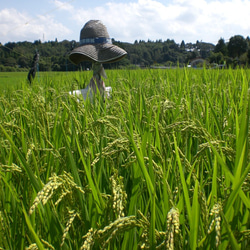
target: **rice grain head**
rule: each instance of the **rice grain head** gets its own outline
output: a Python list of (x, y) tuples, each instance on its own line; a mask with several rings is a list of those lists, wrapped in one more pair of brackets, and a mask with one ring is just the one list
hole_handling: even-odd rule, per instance
[(93, 241), (94, 235), (96, 231), (93, 230), (93, 228), (90, 228), (88, 232), (85, 236), (82, 237), (85, 238), (86, 238), (83, 245), (81, 246), (80, 250), (91, 250), (93, 245), (94, 245), (94, 239)]
[(126, 203), (127, 195), (125, 191), (124, 190), (123, 179), (122, 177), (118, 177), (117, 173), (110, 177), (112, 185), (113, 201), (113, 207), (114, 211), (117, 216), (117, 218), (125, 217), (124, 210)]
[(70, 228), (72, 225), (74, 220), (77, 215), (79, 216), (78, 213), (77, 213), (73, 210), (71, 211), (69, 211), (70, 217), (68, 221), (64, 230), (62, 238), (61, 247), (63, 246), (65, 239), (68, 233)]
[(221, 218), (220, 213), (222, 210), (222, 208), (221, 203), (215, 203), (213, 207), (210, 212), (210, 216), (214, 216), (214, 217), (211, 222), (208, 230), (208, 234), (210, 234), (213, 230), (215, 227), (216, 237), (216, 247), (218, 247), (220, 243), (221, 233)]
[(5, 165), (0, 163), (0, 170), (3, 172), (13, 172), (11, 173), (17, 172), (21, 173), (22, 172), (22, 168), (18, 166), (14, 163), (13, 163), (10, 165)]
[(32, 244), (25, 248), (25, 250), (38, 250), (38, 248), (36, 244), (37, 243), (32, 243)]
[(41, 238), (41, 242), (49, 249), (55, 250), (55, 248), (48, 242), (42, 239)]
[(75, 183), (72, 176), (68, 173), (64, 171), (64, 174), (58, 176), (54, 174), (49, 178), (49, 182), (45, 185), (44, 186), (41, 191), (39, 191), (29, 211), (29, 214), (32, 214), (40, 202), (44, 205), (48, 202), (48, 200), (52, 197), (56, 190), (60, 188), (61, 190), (61, 194), (59, 198), (55, 203), (57, 206), (61, 200), (68, 194), (73, 192), (73, 189), (77, 189), (79, 191), (84, 194), (84, 190)]
[(179, 211), (177, 208), (173, 207), (172, 207), (170, 211), (168, 212), (167, 217), (167, 224), (166, 241), (166, 245), (167, 249), (174, 249), (174, 241), (175, 235), (179, 235), (180, 230), (179, 227), (180, 226), (179, 219)]

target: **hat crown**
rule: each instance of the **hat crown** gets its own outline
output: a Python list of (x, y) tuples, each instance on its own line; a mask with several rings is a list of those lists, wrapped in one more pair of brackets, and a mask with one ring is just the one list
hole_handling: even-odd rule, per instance
[(80, 40), (88, 38), (93, 38), (102, 37), (109, 38), (109, 34), (108, 34), (106, 26), (100, 21), (98, 20), (90, 20), (85, 24), (80, 33)]
[(109, 63), (117, 61), (124, 57), (127, 53), (126, 51), (113, 44), (112, 45), (112, 40), (109, 36), (106, 26), (99, 20), (89, 20), (84, 26), (81, 30), (80, 35), (80, 41), (79, 46), (73, 49), (69, 56), (70, 60), (74, 63), (77, 64), (83, 61), (92, 61), (100, 63)]

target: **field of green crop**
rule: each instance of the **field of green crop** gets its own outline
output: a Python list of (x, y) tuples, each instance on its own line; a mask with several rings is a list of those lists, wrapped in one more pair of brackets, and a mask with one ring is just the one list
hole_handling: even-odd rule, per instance
[(250, 127), (249, 123), (250, 111), (250, 71), (242, 69), (214, 70), (173, 69), (169, 70), (146, 70), (119, 70), (107, 71), (106, 86), (113, 86), (112, 98), (103, 102), (98, 94), (93, 102), (79, 100), (67, 92), (85, 86), (91, 78), (91, 72), (63, 73), (41, 73), (32, 86), (27, 85), (24, 75), (11, 83), (12, 88), (1, 86), (0, 105), (0, 249), (184, 249), (249, 249), (250, 241)]

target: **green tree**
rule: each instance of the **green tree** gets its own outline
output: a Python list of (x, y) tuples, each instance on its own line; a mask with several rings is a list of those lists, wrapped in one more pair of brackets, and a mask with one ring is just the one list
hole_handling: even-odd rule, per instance
[(185, 48), (185, 43), (183, 39), (180, 46), (180, 48), (184, 50)]
[(250, 64), (250, 49), (248, 49), (247, 56), (248, 60), (248, 64)]
[(221, 52), (224, 56), (227, 55), (228, 51), (227, 50), (227, 44), (226, 46), (225, 42), (223, 38), (220, 38), (220, 39), (216, 45), (214, 49), (214, 53), (219, 53)]
[(16, 59), (12, 57), (9, 57), (5, 59), (4, 65), (6, 66), (15, 67), (17, 64)]
[(229, 41), (228, 48), (228, 52), (229, 56), (234, 57), (232, 58), (239, 57), (244, 53), (247, 51), (248, 44), (246, 40), (243, 36), (239, 35), (234, 35), (236, 36), (231, 37)]
[(218, 52), (216, 53), (212, 53), (209, 58), (209, 61), (210, 63), (223, 64), (225, 59), (224, 58), (223, 54), (221, 53), (223, 52)]
[(30, 62), (27, 57), (23, 56), (22, 56), (20, 57), (19, 57), (17, 62), (18, 62), (19, 67), (24, 68), (29, 68), (30, 66)]

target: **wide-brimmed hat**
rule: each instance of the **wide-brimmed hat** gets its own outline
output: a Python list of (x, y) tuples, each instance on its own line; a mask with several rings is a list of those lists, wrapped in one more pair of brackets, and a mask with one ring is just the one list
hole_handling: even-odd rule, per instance
[(128, 53), (122, 49), (117, 46), (112, 44), (112, 41), (108, 34), (106, 26), (99, 20), (90, 20), (85, 24), (80, 33), (80, 46), (72, 50), (69, 56), (70, 60), (74, 63), (77, 64), (83, 61), (93, 61), (101, 63), (108, 63), (117, 61), (124, 57)]

